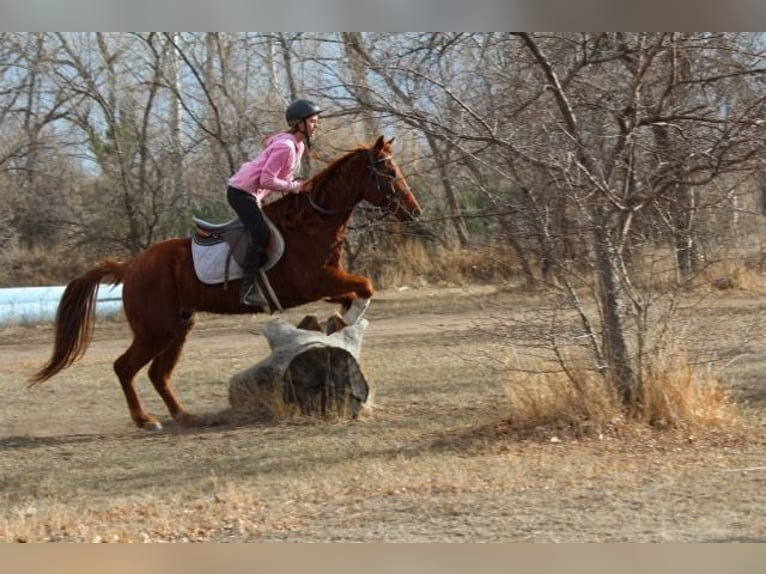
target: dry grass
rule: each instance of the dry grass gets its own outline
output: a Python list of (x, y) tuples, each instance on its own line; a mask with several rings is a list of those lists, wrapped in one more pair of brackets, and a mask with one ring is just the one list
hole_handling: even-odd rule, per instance
[(549, 366), (530, 361), (526, 366), (522, 366), (520, 370), (515, 369), (509, 373), (506, 389), (508, 402), (508, 423), (521, 431), (545, 427), (555, 432), (565, 431), (569, 434), (602, 434), (606, 428), (623, 419), (623, 412), (615, 394), (601, 379), (585, 371), (576, 374), (571, 378), (562, 372), (548, 372)]
[(753, 293), (762, 292), (764, 288), (763, 276), (761, 272), (755, 269), (749, 267), (738, 259), (737, 261), (725, 261), (713, 264), (706, 268), (702, 275), (702, 283), (709, 285), (715, 289), (726, 290), (733, 289)]
[(403, 240), (395, 243), (387, 248), (368, 252), (355, 263), (354, 271), (370, 277), (379, 288), (390, 288), (405, 285), (421, 286), (426, 284), (446, 285), (497, 284), (512, 280), (519, 273), (515, 255), (508, 248), (490, 245), (468, 249), (441, 250), (436, 246), (418, 241)]
[(650, 363), (645, 371), (642, 408), (638, 416), (640, 420), (658, 428), (681, 428), (697, 430), (736, 428), (742, 421), (742, 416), (733, 400), (731, 393), (722, 382), (720, 373), (716, 373), (708, 366), (693, 365), (683, 350), (667, 352)]
[[(182, 429), (167, 421), (165, 431), (148, 435), (132, 428), (110, 364), (128, 343), (122, 325), (99, 323), (94, 343), (83, 361), (31, 392), (23, 386), (23, 378), (48, 356), (50, 335), (43, 330), (18, 328), (0, 344), (0, 388), (4, 397), (0, 422), (0, 541), (151, 541), (659, 541), (766, 540), (764, 473), (763, 403), (752, 403), (736, 429), (719, 428), (707, 434), (637, 425), (629, 433), (564, 435), (553, 421), (542, 431), (520, 436), (507, 423), (514, 408), (506, 394), (508, 371), (484, 357), (498, 353), (497, 340), (482, 328), (499, 305), (513, 310), (533, 306), (536, 301), (506, 289), (472, 287), (379, 292), (368, 313), (370, 322), (360, 363), (375, 393), (376, 408), (357, 421), (296, 418), (253, 422), (232, 417), (227, 407), (227, 377), (258, 362), (268, 351), (265, 339), (246, 334), (266, 322), (268, 317), (201, 317), (176, 374), (176, 387), (186, 406), (215, 424)], [(729, 387), (762, 370), (763, 343), (752, 349), (756, 363), (736, 362), (726, 380)], [(165, 412), (143, 376), (139, 384), (146, 407), (158, 415)], [(540, 423), (550, 416), (540, 403), (534, 408), (517, 403), (517, 411)], [(728, 300), (714, 311), (726, 314), (753, 299)], [(697, 313), (691, 318), (703, 326), (714, 318)], [(313, 309), (303, 309), (284, 318), (298, 320)], [(551, 380), (550, 401), (562, 396)], [(728, 337), (723, 333), (717, 344), (724, 347)], [(711, 404), (704, 393), (696, 400)]]
[(63, 285), (93, 263), (91, 258), (79, 248), (63, 247), (57, 249), (37, 248), (30, 250), (11, 247), (0, 250), (0, 286), (7, 287), (39, 286), (46, 285)]
[(642, 434), (642, 428), (682, 431), (703, 436), (711, 433), (719, 437), (721, 431), (738, 435), (744, 422), (742, 414), (720, 377), (706, 368), (692, 365), (683, 352), (673, 352), (652, 359), (646, 367), (643, 376), (643, 399), (637, 408), (626, 410), (619, 400), (616, 391), (603, 378), (584, 368), (582, 360), (570, 359), (568, 374), (562, 371), (551, 372), (549, 365), (533, 359), (525, 365), (516, 357), (514, 369), (509, 373), (506, 388), (509, 411), (505, 426), (518, 432), (520, 436), (533, 432), (544, 436), (595, 437), (618, 434), (624, 436), (634, 433)]
[[(256, 385), (252, 384), (247, 395), (241, 399), (243, 404), (238, 406), (232, 411), (231, 416), (238, 417), (243, 421), (251, 422), (266, 422), (297, 421), (302, 419), (306, 416), (295, 402), (288, 401), (282, 388), (276, 388), (272, 385)], [(316, 411), (312, 416), (321, 417), (327, 422), (342, 422), (351, 417), (352, 409), (350, 396), (346, 396), (342, 404), (336, 404), (329, 396), (327, 401), (328, 407), (325, 413), (319, 413), (318, 403)], [(363, 416), (372, 410), (372, 403), (369, 399), (358, 415)], [(328, 380), (328, 388), (333, 382)]]

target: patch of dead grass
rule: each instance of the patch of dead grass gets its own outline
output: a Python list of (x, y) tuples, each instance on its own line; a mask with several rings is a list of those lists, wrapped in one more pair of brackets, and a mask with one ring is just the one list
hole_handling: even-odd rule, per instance
[(375, 285), (382, 289), (405, 285), (420, 285), (424, 284), (443, 285), (496, 284), (516, 279), (518, 275), (518, 259), (512, 251), (500, 245), (487, 245), (465, 249), (441, 250), (436, 254), (433, 247), (418, 241), (402, 241), (391, 246), (387, 249), (367, 252), (355, 262), (354, 272), (371, 277)]
[(603, 378), (586, 367), (584, 358), (572, 357), (566, 358), (567, 370), (551, 370), (549, 365), (535, 359), (527, 361), (526, 365), (517, 366), (507, 374), (508, 380), (505, 386), (508, 400), (508, 416), (504, 424), (523, 433), (534, 430), (548, 436), (565, 435), (579, 437), (584, 436), (625, 435), (626, 430), (631, 435), (645, 427), (657, 430), (679, 430), (683, 436), (705, 436), (729, 432), (740, 435), (738, 428), (743, 422), (742, 415), (720, 376), (711, 369), (692, 364), (683, 350), (675, 348), (653, 357), (645, 357), (642, 379), (641, 399), (627, 409), (619, 400), (615, 389)]
[[(493, 312), (432, 290), (423, 299), (407, 294), (380, 294), (361, 363), (376, 393), (377, 410), (354, 423), (299, 418), (273, 422), (240, 422), (224, 416), (218, 427), (182, 429), (168, 425), (164, 432), (149, 436), (132, 429), (110, 363), (126, 345), (124, 335), (91, 346), (88, 363), (71, 368), (31, 397), (16, 388), (17, 373), (0, 375), (7, 413), (18, 417), (4, 438), (0, 471), (0, 538), (4, 541), (138, 542), (151, 541), (539, 541), (685, 541), (766, 536), (766, 525), (755, 510), (763, 499), (763, 426), (742, 415), (737, 425), (655, 426), (624, 417), (608, 424), (613, 413), (609, 401), (589, 401), (588, 408), (547, 410), (547, 401), (554, 405), (597, 393), (595, 382), (577, 380), (581, 386), (561, 391), (561, 381), (550, 375), (549, 389), (519, 373), (532, 398), (509, 412), (505, 371), (492, 372), (483, 358), (494, 339), (469, 327)], [(177, 389), (193, 413), (225, 407), (227, 376), (261, 358), (268, 350), (264, 341), (245, 334), (253, 328), (252, 318), (202, 319), (176, 375)], [(653, 412), (684, 419), (686, 410), (667, 391)], [(534, 303), (506, 291), (501, 302), (510, 308)], [(163, 412), (146, 380), (141, 381), (148, 408)], [(658, 365), (656, 380), (678, 385), (681, 397), (696, 396), (681, 384), (664, 381)], [(43, 358), (49, 350), (47, 342), (26, 350)], [(602, 412), (605, 423), (600, 429), (587, 420)], [(714, 404), (715, 399), (701, 392), (694, 400)], [(529, 415), (524, 426), (514, 416)], [(724, 419), (713, 408), (712, 421)]]

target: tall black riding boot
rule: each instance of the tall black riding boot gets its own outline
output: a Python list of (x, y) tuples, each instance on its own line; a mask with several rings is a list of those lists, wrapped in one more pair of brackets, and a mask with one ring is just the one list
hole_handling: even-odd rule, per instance
[(251, 243), (248, 246), (245, 258), (245, 267), (240, 287), (240, 302), (250, 306), (268, 308), (268, 303), (264, 297), (256, 281), (256, 275), (260, 269), (262, 251)]

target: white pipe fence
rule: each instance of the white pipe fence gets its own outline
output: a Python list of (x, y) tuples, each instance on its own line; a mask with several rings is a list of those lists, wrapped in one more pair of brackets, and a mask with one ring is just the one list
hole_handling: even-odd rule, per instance
[[(11, 325), (28, 325), (53, 322), (55, 318), (59, 302), (65, 290), (65, 286), (50, 286), (48, 287), (30, 287), (0, 288), (0, 326)], [(96, 311), (97, 317), (105, 317), (118, 312), (122, 309), (122, 285), (112, 286), (104, 284), (99, 287), (97, 298)]]

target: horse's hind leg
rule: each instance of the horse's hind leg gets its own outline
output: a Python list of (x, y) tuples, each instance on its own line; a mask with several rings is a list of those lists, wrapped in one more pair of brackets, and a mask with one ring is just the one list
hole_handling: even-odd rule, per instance
[(151, 346), (146, 344), (140, 336), (136, 335), (130, 347), (114, 363), (114, 370), (121, 384), (128, 406), (132, 420), (140, 428), (148, 430), (158, 430), (162, 428), (159, 420), (144, 411), (135, 389), (134, 380), (138, 371), (151, 360), (156, 353)]
[(153, 360), (149, 370), (149, 377), (154, 387), (165, 403), (172, 417), (181, 424), (190, 424), (195, 420), (184, 408), (177, 399), (171, 387), (171, 374), (179, 359), (187, 336), (194, 324), (193, 315), (185, 313), (179, 317), (178, 328), (165, 348)]
[(163, 427), (157, 418), (145, 412), (135, 389), (135, 377), (139, 370), (151, 361), (149, 377), (154, 387), (165, 403), (172, 417), (182, 423), (190, 422), (192, 418), (181, 405), (175, 396), (170, 386), (171, 373), (179, 358), (188, 332), (194, 324), (190, 315), (179, 319), (175, 332), (159, 334), (155, 333), (150, 338), (144, 330), (135, 331), (133, 342), (126, 352), (115, 361), (114, 368), (123, 389), (132, 419), (137, 427), (149, 430), (158, 430)]

